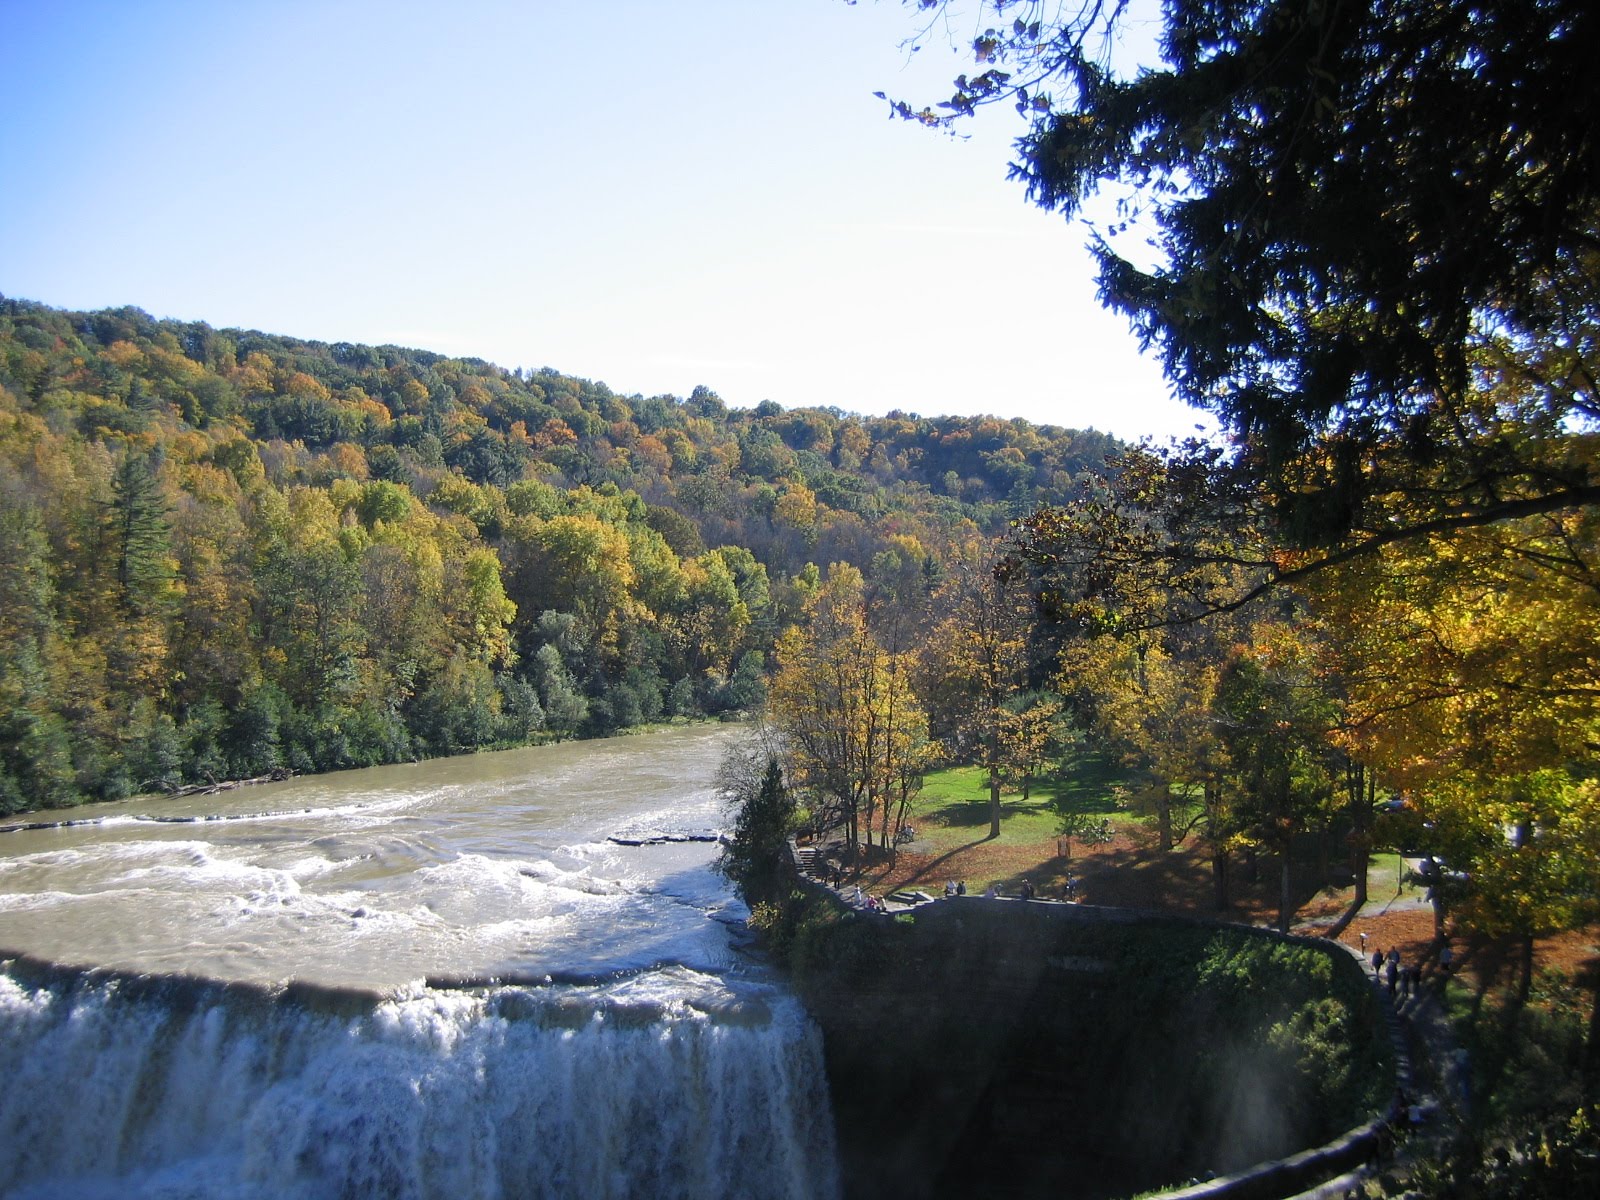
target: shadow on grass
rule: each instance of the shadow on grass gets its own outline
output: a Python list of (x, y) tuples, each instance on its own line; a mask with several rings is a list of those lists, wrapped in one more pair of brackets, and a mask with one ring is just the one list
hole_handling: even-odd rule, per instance
[(985, 837), (967, 843), (947, 851), (919, 867), (915, 872), (908, 876), (902, 886), (906, 887), (935, 880), (943, 881), (944, 875), (943, 868), (948, 862), (966, 851), (982, 845), (992, 839)]
[(1192, 855), (1165, 854), (1152, 850), (1111, 850), (1075, 855), (1071, 860), (1057, 856), (1005, 882), (1005, 892), (1013, 895), (1025, 879), (1039, 896), (1064, 896), (1068, 874), (1077, 878), (1076, 898), (1082, 902), (1119, 907), (1205, 911), (1212, 898), (1210, 875), (1205, 864)]
[[(952, 800), (941, 807), (928, 810), (927, 817), (947, 827), (953, 828), (987, 826), (990, 822), (990, 803), (986, 796), (977, 800)], [(1002, 821), (1017, 815), (1042, 815), (1048, 812), (1048, 807), (1038, 796), (1026, 801), (1015, 797), (1010, 799), (1002, 798), (1000, 809)]]
[[(1128, 780), (1129, 772), (1111, 756), (1085, 750), (1065, 757), (1054, 777), (1035, 779), (1026, 798), (1014, 793), (1002, 795), (1000, 807), (1002, 822), (1019, 816), (1046, 820), (1070, 814), (1109, 816), (1122, 813), (1117, 787)], [(991, 821), (986, 777), (972, 768), (957, 768), (938, 773), (941, 781), (937, 793), (931, 785), (923, 795), (926, 806), (921, 819), (952, 828), (972, 828)]]
[(1094, 751), (1079, 751), (1063, 759), (1058, 775), (1053, 779), (1041, 782), (1035, 789), (1036, 793), (1047, 800), (1051, 808), (1064, 815), (1109, 816), (1122, 812), (1116, 789), (1129, 781), (1129, 771), (1109, 755)]

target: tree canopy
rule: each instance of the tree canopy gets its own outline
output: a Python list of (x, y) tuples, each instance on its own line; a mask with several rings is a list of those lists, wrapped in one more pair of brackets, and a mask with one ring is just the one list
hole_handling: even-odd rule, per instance
[[(1220, 417), (1237, 442), (1224, 466), (1265, 484), (1282, 529), (1300, 546), (1331, 546), (1352, 531), (1370, 541), (1594, 504), (1600, 489), (1591, 441), (1596, 417), (1597, 202), (1600, 198), (1600, 84), (1588, 67), (1600, 42), (1600, 12), (1580, 0), (1165, 0), (1157, 63), (1124, 64), (1110, 51), (1130, 18), (1126, 0), (1065, 5), (989, 0), (995, 22), (971, 43), (980, 73), (959, 78), (955, 95), (936, 108), (896, 103), (902, 115), (941, 125), (1006, 99), (1030, 118), (1012, 171), (1039, 205), (1088, 221), (1103, 296), (1162, 357), (1177, 393)], [(1116, 201), (1114, 208), (1086, 206), (1097, 191)], [(942, 0), (907, 0), (923, 10), (944, 8)]]
[(855, 417), (820, 396), (815, 408), (731, 410), (707, 387), (687, 397), (618, 395), (602, 383), (395, 347), (321, 343), (153, 317), (135, 308), (76, 314), (0, 296), (0, 783), (0, 813), (274, 772), (372, 764), (542, 738), (594, 735), (665, 718), (716, 715), (759, 707), (784, 630), (802, 619), (818, 564), (849, 563), (902, 610), (938, 585), (946, 559), (1041, 502), (1066, 500), (1079, 479), (1102, 469), (1111, 438), (993, 418)]
[[(1371, 805), (1372, 774), (1405, 789), (1458, 861), (1502, 882), (1542, 878), (1580, 856), (1539, 855), (1587, 819), (1600, 682), (1585, 648), (1600, 596), (1598, 330), (1600, 326), (1600, 85), (1587, 67), (1600, 43), (1600, 11), (1579, 0), (1163, 0), (1154, 49), (1141, 60), (1120, 41), (1143, 17), (1130, 0), (987, 0), (969, 44), (975, 67), (938, 106), (890, 101), (899, 116), (948, 129), (994, 103), (1011, 103), (1026, 121), (1011, 171), (1034, 203), (1085, 224), (1103, 298), (1160, 357), (1178, 395), (1220, 418), (1224, 438), (1165, 449), (1135, 447), (1068, 506), (1043, 506), (1020, 523), (1016, 547), (1046, 612), (1074, 631), (1130, 642), (1144, 657), (1176, 628), (1232, 613), (1260, 628), (1263, 614), (1313, 633), (1289, 674), (1235, 653), (1183, 664), (1189, 675), (1215, 669), (1226, 750), (1268, 800), (1259, 829), (1290, 829), (1283, 797), (1343, 786), (1352, 813)], [(1485, 885), (1479, 919), (1524, 935), (1574, 916), (1513, 881), (1501, 897)], [(1271, 757), (1251, 725), (1300, 690), (1323, 698), (1302, 722), (1305, 762)], [(1096, 675), (1101, 724), (1117, 728), (1116, 689), (1145, 673)], [(905, 0), (922, 15), (924, 40), (956, 27), (945, 0)], [(1120, 653), (1110, 646), (1064, 663), (1115, 664)], [(1348, 755), (1320, 761), (1324, 741)]]

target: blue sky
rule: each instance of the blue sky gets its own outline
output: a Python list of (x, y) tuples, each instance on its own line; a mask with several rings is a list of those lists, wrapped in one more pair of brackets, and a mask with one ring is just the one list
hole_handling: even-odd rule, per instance
[(703, 383), (732, 403), (829, 404), (855, 412), (984, 413), (1162, 439), (1191, 432), (1201, 416), (1177, 403), (1120, 318), (1099, 309), (1079, 227), (1030, 206), (1005, 171), (1020, 123), (1009, 110), (988, 113), (959, 141), (889, 119), (873, 91), (936, 100), (968, 64), (939, 40), (907, 60), (916, 15), (897, 4), (827, 0), (456, 0), (452, 3), (368, 0), (0, 0), (0, 293), (73, 309), (134, 304), (154, 314), (317, 339), (400, 344), (601, 379), (623, 394), (684, 394)]

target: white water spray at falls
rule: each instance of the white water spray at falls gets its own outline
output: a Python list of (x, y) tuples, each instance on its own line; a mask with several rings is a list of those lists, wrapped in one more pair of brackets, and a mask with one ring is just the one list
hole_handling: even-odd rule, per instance
[(700, 729), (306, 778), (221, 797), (149, 799), (0, 828), (0, 1200), (693, 1200), (836, 1197), (840, 1186), (819, 1033), (780, 981), (739, 951), (742, 902), (711, 869), (718, 847), (698, 838), (722, 819), (709, 783), (730, 733)]
[(165, 1200), (320, 1200), (327, 1197), (449, 1198), (468, 1197), (810, 1197), (835, 1193), (832, 1135), (815, 1031), (790, 999), (718, 996), (709, 981), (681, 978), (611, 986), (434, 991), (383, 1000), (334, 993), (321, 1006), (365, 1009), (354, 1014), (322, 1011), (283, 997), (201, 983), (84, 976), (30, 981), (26, 964), (0, 980), (0, 1123), (9, 1147), (0, 1158), (0, 1195), (25, 1200), (161, 1197)]

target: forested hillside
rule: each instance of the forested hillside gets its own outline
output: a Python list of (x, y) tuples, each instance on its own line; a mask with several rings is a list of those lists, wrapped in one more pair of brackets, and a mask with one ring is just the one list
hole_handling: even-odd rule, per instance
[(191, 782), (382, 763), (545, 737), (593, 735), (664, 717), (742, 710), (763, 697), (773, 644), (834, 561), (852, 564), (883, 595), (931, 593), (948, 562), (1042, 502), (1059, 502), (1116, 447), (1108, 436), (987, 418), (854, 417), (836, 407), (731, 409), (704, 387), (689, 396), (618, 396), (601, 383), (400, 348), (325, 343), (153, 318), (134, 307), (84, 314), (0, 299), (0, 813), (114, 797)]

